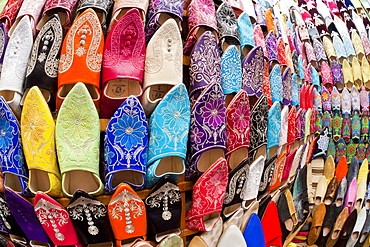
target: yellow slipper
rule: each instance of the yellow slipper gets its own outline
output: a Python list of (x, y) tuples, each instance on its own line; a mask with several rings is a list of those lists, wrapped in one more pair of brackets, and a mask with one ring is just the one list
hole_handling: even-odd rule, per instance
[(60, 197), (62, 196), (60, 172), (57, 163), (55, 147), (55, 124), (48, 105), (46, 101), (38, 87), (34, 86), (29, 91), (25, 99), (21, 119), (21, 127), (22, 143), (25, 156), (29, 170), (29, 187), (32, 193), (36, 193), (37, 191), (41, 191), (55, 197)]

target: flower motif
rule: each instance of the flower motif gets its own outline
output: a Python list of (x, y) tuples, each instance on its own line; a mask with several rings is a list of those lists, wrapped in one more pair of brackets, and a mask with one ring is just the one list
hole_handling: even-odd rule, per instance
[(5, 118), (0, 118), (0, 147), (3, 151), (9, 148), (9, 145), (11, 145), (13, 136), (12, 133), (14, 129), (10, 124)]
[(225, 121), (226, 114), (225, 113), (225, 106), (226, 105), (222, 104), (222, 101), (215, 99), (210, 99), (209, 101), (204, 104), (206, 105), (201, 108), (203, 112), (202, 116), (207, 124), (213, 127), (213, 128), (217, 128), (220, 125)]
[(68, 129), (65, 134), (69, 135), (70, 136), (76, 136), (79, 138), (84, 139), (86, 135), (86, 133), (90, 132), (90, 130), (94, 128), (95, 124), (95, 118), (88, 112), (84, 111), (80, 111), (68, 110), (67, 112), (66, 110), (62, 117), (63, 121), (62, 125), (64, 129)]
[(42, 117), (37, 111), (34, 107), (29, 109), (30, 110), (29, 114), (24, 115), (24, 119), (21, 123), (25, 126), (22, 130), (24, 134), (24, 136), (27, 140), (31, 140), (35, 142), (38, 142), (43, 139), (43, 134), (45, 130), (44, 125), (45, 127), (46, 121), (46, 120), (42, 118)]
[(198, 128), (196, 126), (191, 132), (190, 136), (191, 140), (192, 143), (196, 143), (198, 144), (202, 142), (202, 139), (201, 139), (204, 135), (204, 133), (200, 132)]
[(113, 134), (115, 137), (115, 142), (119, 142), (122, 146), (126, 146), (129, 151), (132, 147), (136, 147), (138, 145), (142, 145), (143, 143), (143, 138), (145, 137), (145, 133), (147, 132), (146, 128), (144, 126), (142, 121), (140, 121), (138, 116), (132, 116), (130, 117), (126, 115), (123, 115), (122, 118), (118, 118), (117, 122), (113, 124), (113, 128), (114, 128)]
[[(225, 174), (224, 176), (223, 171), (218, 171), (212, 176), (208, 178), (210, 179), (206, 182), (205, 183), (204, 187), (206, 192), (208, 196), (207, 198), (212, 198), (216, 199), (223, 198), (227, 184), (227, 180), (225, 178)], [(218, 203), (216, 202), (215, 202), (216, 204)]]
[(109, 147), (107, 146), (106, 145), (104, 152), (104, 160), (106, 164), (112, 164), (112, 158), (115, 156), (113, 152), (111, 152)]
[(40, 53), (38, 57), (38, 61), (41, 63), (42, 62), (46, 59), (46, 55), (43, 51), (42, 53)]
[(80, 46), (76, 49), (76, 55), (80, 57), (84, 55), (86, 53), (86, 49), (84, 47)]
[(188, 111), (188, 107), (186, 107), (186, 103), (185, 101), (180, 99), (181, 100), (171, 102), (171, 103), (166, 105), (168, 106), (163, 108), (163, 113), (164, 123), (169, 129), (182, 130), (186, 129), (187, 128), (189, 124), (187, 120), (188, 119), (189, 119), (190, 112)]
[(247, 114), (249, 109), (247, 109), (248, 105), (246, 104), (242, 105), (239, 105), (239, 106), (232, 115), (232, 117), (234, 121), (234, 126), (239, 130), (245, 130), (249, 124), (249, 117), (245, 114)]

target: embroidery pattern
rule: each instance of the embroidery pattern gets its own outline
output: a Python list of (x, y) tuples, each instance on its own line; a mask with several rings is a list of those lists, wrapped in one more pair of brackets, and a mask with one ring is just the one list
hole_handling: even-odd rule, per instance
[(270, 83), (272, 99), (273, 103), (277, 101), (278, 102), (282, 102), (283, 99), (281, 98), (283, 97), (282, 93), (283, 89), (282, 82), (281, 69), (279, 65), (277, 63), (272, 69), (270, 75)]
[(255, 45), (254, 39), (253, 26), (250, 20), (250, 18), (246, 12), (243, 12), (239, 17), (237, 21), (239, 30), (243, 30), (240, 33), (241, 48), (242, 47), (246, 46), (250, 46), (254, 47)]
[(292, 74), (290, 68), (287, 68), (284, 72), (282, 78), (282, 85), (283, 85), (282, 89), (283, 105), (292, 105)]
[(250, 152), (252, 152), (256, 150), (267, 142), (267, 133), (268, 113), (269, 107), (267, 101), (267, 97), (264, 93), (259, 99), (257, 103), (254, 106), (251, 112), (251, 131), (250, 148)]
[(157, 190), (153, 193), (148, 196), (145, 200), (145, 204), (147, 205), (151, 208), (160, 208), (163, 203), (163, 206), (162, 219), (166, 221), (170, 220), (172, 217), (172, 213), (168, 210), (168, 206), (169, 204), (173, 204), (177, 202), (180, 202), (181, 198), (180, 190), (178, 186), (174, 184), (168, 182), (163, 185)]
[(266, 37), (267, 48), (269, 61), (278, 61), (278, 56), (277, 41), (273, 31), (270, 31), (268, 35)]
[(11, 225), (9, 223), (6, 218), (7, 217), (11, 216), (11, 213), (5, 201), (1, 196), (0, 198), (0, 216), (1, 220), (5, 227), (5, 232), (7, 228), (8, 229), (12, 229)]
[[(233, 175), (229, 181), (228, 186), (226, 190), (225, 197), (223, 204), (225, 205), (229, 205), (231, 203), (235, 200), (239, 201), (244, 199), (244, 194), (247, 189), (246, 185), (247, 185), (246, 181), (250, 171), (249, 170), (249, 165), (247, 161), (244, 166), (243, 166), (236, 172)], [(238, 194), (240, 198), (235, 198)]]
[(281, 119), (281, 111), (280, 104), (279, 102), (275, 102), (270, 109), (268, 113), (268, 128), (267, 147), (268, 149), (274, 146), (280, 145), (279, 144), (280, 139)]
[[(74, 54), (75, 46), (74, 42), (76, 34), (79, 35), (80, 32), (87, 36), (91, 36), (91, 40), (86, 56), (86, 64), (89, 69), (93, 72), (100, 72), (102, 59), (102, 54), (98, 52), (103, 35), (100, 23), (96, 15), (91, 12), (88, 12), (84, 14), (79, 16), (68, 31), (65, 43), (65, 53), (62, 53), (60, 58), (59, 69), (59, 73), (63, 73), (67, 71), (72, 65), (74, 60)], [(87, 51), (77, 50), (82, 47), (83, 48), (85, 47), (79, 46), (76, 49), (76, 55), (82, 56), (82, 52), (86, 52)], [(86, 32), (85, 34), (84, 29)]]
[(264, 60), (262, 47), (258, 46), (253, 49), (243, 61), (242, 65), (243, 77), (243, 89), (247, 92), (249, 96), (254, 96), (260, 97), (262, 93), (262, 88), (264, 77)]
[(223, 2), (219, 7), (217, 10), (216, 15), (219, 33), (219, 37), (222, 39), (228, 36), (237, 39), (239, 42), (239, 34), (236, 17), (234, 12), (232, 8), (228, 2)]
[(229, 46), (225, 51), (221, 59), (221, 85), (223, 89), (224, 94), (236, 93), (241, 89), (242, 83), (242, 71), (239, 52), (236, 46)]

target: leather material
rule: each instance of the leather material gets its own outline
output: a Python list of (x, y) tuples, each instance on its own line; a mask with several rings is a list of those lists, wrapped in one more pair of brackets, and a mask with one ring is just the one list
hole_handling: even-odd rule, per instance
[[(88, 91), (84, 83), (77, 83), (68, 94), (59, 112), (56, 122), (56, 144), (58, 159), (62, 177), (62, 189), (64, 194), (71, 197), (77, 189), (82, 189), (91, 194), (98, 195), (102, 193), (104, 187), (99, 176), (99, 156), (100, 134), (100, 127), (99, 116)], [(75, 179), (82, 175), (86, 177), (84, 183), (80, 183)], [(82, 113), (80, 109), (85, 109)]]
[(50, 245), (51, 246), (52, 244), (36, 215), (34, 210), (34, 206), (29, 202), (25, 199), (17, 194), (13, 191), (7, 188), (4, 193), (6, 201), (13, 216), (27, 237), (31, 242), (34, 241), (42, 242)]
[(114, 1), (113, 11), (112, 12), (112, 17), (109, 25), (109, 29), (110, 31), (115, 24), (120, 18), (120, 16), (125, 9), (135, 8), (139, 10), (143, 20), (144, 23), (145, 21), (147, 12), (149, 4), (149, 0), (142, 1), (138, 1), (134, 0), (130, 1), (123, 1), (117, 0), (119, 1)]
[(77, 190), (74, 194), (70, 202), (66, 208), (71, 219), (75, 227), (77, 233), (83, 244), (96, 244), (108, 242), (113, 242), (114, 238), (111, 226), (110, 227), (107, 208), (104, 204), (99, 201), (84, 191), (82, 190)]
[(270, 201), (262, 218), (261, 222), (264, 233), (265, 240), (266, 244), (266, 246), (282, 246), (282, 232), (281, 230), (277, 207), (274, 201)]
[(235, 225), (230, 225), (229, 227), (225, 229), (225, 230), (221, 236), (219, 242), (217, 246), (220, 247), (225, 247), (229, 246), (231, 240), (236, 246), (245, 247), (247, 247), (247, 245), (239, 228)]
[[(154, 110), (149, 121), (149, 143), (147, 155), (147, 162), (146, 187), (149, 188), (153, 186), (162, 176), (169, 175), (176, 180), (185, 172), (185, 161), (187, 150), (189, 127), (191, 119), (190, 108), (190, 103), (185, 85), (183, 84), (178, 84), (171, 89), (163, 98), (162, 100)], [(172, 159), (172, 166), (168, 167), (167, 162)], [(155, 139), (160, 136), (162, 139)]]
[(91, 85), (95, 91), (94, 96), (94, 102), (99, 109), (100, 91), (100, 75), (104, 45), (103, 32), (97, 15), (92, 9), (88, 9), (76, 18), (63, 41), (60, 58), (58, 72), (58, 88), (56, 108), (60, 109), (62, 103), (65, 98), (64, 86), (81, 82)]
[[(194, 186), (192, 199), (193, 203), (187, 213), (186, 218), (186, 225), (188, 229), (198, 230), (203, 231), (210, 231), (221, 217), (219, 215), (214, 218), (209, 219), (209, 222), (205, 221), (204, 216), (212, 214), (221, 212), (222, 208), (222, 204), (225, 196), (225, 191), (227, 186), (228, 180), (228, 169), (226, 160), (224, 158), (220, 158), (209, 167), (197, 181)], [(201, 201), (206, 202), (203, 204), (195, 203), (194, 202)]]
[(15, 21), (9, 30), (8, 36), (12, 36), (13, 32), (17, 26), (18, 24), (24, 16), (28, 16), (30, 20), (30, 23), (33, 35), (35, 36), (36, 32), (36, 26), (41, 16), (42, 11), (44, 6), (46, 2), (46, 0), (35, 0), (37, 1), (29, 0), (24, 0), (20, 8)]
[[(226, 111), (223, 93), (222, 94), (221, 86), (217, 83), (211, 83), (202, 93), (198, 98), (197, 102), (193, 106), (191, 110), (190, 131), (189, 129), (190, 139), (190, 149), (188, 152), (186, 177), (189, 179), (193, 178), (205, 171), (199, 171), (198, 163), (203, 153), (209, 150), (216, 149), (226, 150)], [(210, 113), (217, 110), (217, 115), (213, 115)], [(209, 157), (215, 161), (219, 157)], [(214, 162), (212, 161), (210, 165)]]
[(113, 3), (113, 0), (79, 0), (78, 3), (76, 10), (76, 14), (77, 16), (81, 14), (81, 13), (89, 8), (91, 8), (98, 13), (103, 14), (103, 15), (100, 21), (101, 21), (102, 29), (105, 30), (106, 28), (106, 19), (111, 7)]
[(55, 245), (79, 245), (79, 240), (78, 238), (72, 222), (68, 214), (67, 210), (58, 203), (53, 199), (42, 192), (38, 192), (35, 197), (34, 204), (34, 208), (35, 212), (42, 226), (49, 237)]
[[(199, 96), (204, 89), (210, 84), (214, 82), (218, 84), (221, 82), (221, 62), (219, 48), (217, 43), (217, 39), (211, 31), (207, 31), (200, 37), (195, 45), (193, 50), (190, 56), (190, 79), (189, 94), (192, 105)], [(205, 61), (202, 56), (206, 56), (207, 58)]]
[(110, 222), (117, 244), (121, 245), (120, 241), (122, 240), (144, 236), (147, 234), (147, 221), (145, 205), (144, 203), (133, 189), (127, 184), (121, 183), (118, 188), (113, 195), (108, 205), (108, 213)]
[(253, 213), (249, 219), (249, 220), (243, 233), (244, 238), (248, 247), (262, 247), (266, 246), (264, 234), (260, 220), (257, 214)]
[(3, 193), (0, 193), (0, 220), (2, 224), (5, 229), (2, 230), (4, 230), (8, 233), (12, 235), (17, 236), (24, 239), (25, 242), (27, 242), (27, 238), (23, 231), (20, 227), (15, 219), (12, 214), (6, 201)]
[[(105, 42), (102, 66), (102, 85), (101, 112), (100, 116), (104, 118), (110, 118), (127, 97), (131, 94), (137, 95), (138, 97), (142, 95), (142, 85), (144, 72), (145, 54), (145, 37), (143, 24), (141, 22), (140, 12), (136, 9), (132, 9), (127, 12), (113, 27), (109, 33)], [(114, 85), (117, 79), (122, 82), (122, 86), (118, 81), (118, 85), (115, 89)], [(124, 93), (116, 93), (122, 89)], [(129, 79), (126, 83), (124, 79)]]
[(21, 126), (22, 144), (24, 148), (24, 153), (29, 171), (29, 187), (32, 193), (36, 194), (39, 191), (41, 191), (55, 197), (62, 197), (61, 177), (57, 161), (55, 142), (55, 123), (47, 104), (40, 90), (35, 86), (30, 89), (24, 102), (21, 120)]
[(26, 77), (23, 89), (25, 92), (33, 86), (37, 86), (41, 89), (49, 91), (49, 98), (45, 98), (50, 107), (51, 111), (55, 111), (55, 104), (57, 88), (57, 80), (59, 60), (59, 53), (61, 48), (63, 36), (62, 35), (63, 32), (59, 17), (55, 14), (49, 18), (38, 34), (33, 45), (30, 58), (28, 63)]
[(178, 186), (174, 180), (169, 176), (163, 176), (155, 185), (149, 194), (144, 201), (148, 217), (149, 225), (149, 232), (156, 234), (162, 233), (171, 230), (180, 228), (181, 206), (181, 197), (180, 190)]
[(147, 116), (149, 116), (168, 90), (159, 89), (163, 85), (169, 87), (182, 83), (183, 79), (182, 62), (182, 50), (181, 35), (175, 20), (169, 19), (158, 29), (151, 39), (147, 46), (146, 53), (144, 78), (143, 89), (143, 96), (141, 97), (141, 101)]
[(263, 50), (260, 46), (256, 46), (256, 47), (252, 49), (244, 59), (242, 63), (243, 77), (243, 84), (242, 88), (248, 93), (248, 96), (253, 96), (260, 97), (262, 93), (263, 75), (264, 68), (263, 63), (264, 59), (263, 54)]
[(148, 134), (148, 126), (144, 111), (137, 97), (133, 95), (126, 99), (114, 114), (108, 123), (105, 133), (104, 142), (105, 181), (105, 193), (113, 193), (121, 182), (125, 182), (135, 187), (144, 187), (147, 162)]
[(9, 30), (15, 21), (16, 17), (23, 2), (23, 0), (8, 0), (4, 8), (1, 13), (0, 18), (0, 23), (4, 23), (6, 32), (7, 31), (10, 31)]
[(20, 100), (23, 94), (23, 84), (26, 74), (28, 58), (29, 58), (31, 52), (33, 41), (33, 39), (29, 17), (25, 16), (19, 23), (15, 29), (13, 34), (9, 41), (7, 48), (5, 52), (0, 83), (0, 96), (7, 96), (7, 102), (10, 106), (13, 111), (19, 119), (21, 111), (20, 104)]
[[(25, 195), (31, 195), (28, 186), (28, 170), (25, 163), (23, 151), (21, 141), (20, 126), (16, 118), (12, 112), (8, 105), (5, 101), (3, 97), (0, 97), (0, 127), (4, 133), (0, 147), (0, 151), (2, 155), (1, 169), (4, 176), (4, 186), (5, 188), (9, 187), (14, 190), (18, 193)], [(11, 175), (8, 177), (7, 175)]]

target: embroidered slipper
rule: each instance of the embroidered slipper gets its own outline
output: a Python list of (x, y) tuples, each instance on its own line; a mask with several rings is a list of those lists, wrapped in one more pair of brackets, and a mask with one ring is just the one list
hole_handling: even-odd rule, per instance
[(240, 40), (238, 27), (237, 22), (237, 18), (231, 6), (228, 2), (224, 2), (217, 8), (216, 15), (216, 16), (218, 27), (219, 36), (221, 49), (225, 51), (229, 45), (240, 45)]
[(226, 96), (226, 101), (228, 102), (232, 99), (233, 95), (238, 93), (242, 86), (242, 70), (240, 56), (238, 49), (235, 45), (229, 45), (226, 49), (222, 55), (221, 60), (221, 84), (223, 92)]
[(155, 32), (159, 30), (159, 29), (166, 21), (171, 19), (174, 20), (179, 29), (181, 27), (183, 8), (183, 2), (178, 0), (173, 2), (172, 1), (170, 5), (167, 1), (161, 1), (155, 2), (150, 0), (149, 3), (146, 20), (144, 20), (145, 26), (145, 30), (146, 40), (147, 44), (153, 36)]
[(30, 20), (29, 16), (24, 16), (19, 22), (12, 36), (9, 40), (6, 51), (5, 51), (2, 69), (0, 84), (0, 96), (4, 97), (4, 98), (19, 120), (20, 119), (21, 111), (20, 103), (24, 90), (23, 85), (26, 75), (28, 58), (30, 57), (33, 43), (33, 38)]
[(292, 105), (292, 76), (291, 69), (288, 67), (283, 73), (282, 77), (283, 93), (282, 91), (283, 97), (283, 105)]
[[(199, 38), (192, 51), (190, 59), (190, 76), (189, 97), (192, 104), (196, 101), (202, 92), (209, 84), (213, 83), (221, 83), (221, 62), (219, 48), (217, 42), (216, 37), (211, 31), (207, 31)], [(207, 54), (209, 60), (207, 61), (203, 59), (204, 54)], [(213, 61), (210, 64), (209, 61)]]
[(37, 216), (37, 217), (46, 233), (55, 245), (59, 246), (68, 245), (82, 246), (79, 240), (72, 221), (69, 216), (68, 211), (57, 202), (49, 196), (41, 192), (37, 192), (34, 202), (34, 210)]
[(111, 198), (107, 207), (108, 214), (110, 223), (116, 240), (116, 245), (120, 246), (127, 242), (131, 242), (135, 239), (139, 237), (145, 237), (147, 233), (147, 221), (145, 204), (133, 189), (127, 184), (121, 183)]
[[(351, 39), (354, 49), (355, 49), (358, 60), (360, 60), (360, 62), (365, 55), (365, 51), (362, 44), (361, 38), (358, 33), (354, 30), (352, 30), (348, 29), (351, 31)], [(352, 60), (351, 62), (353, 62)]]
[[(149, 142), (147, 162), (146, 187), (150, 188), (162, 177), (169, 174), (175, 180), (185, 172), (185, 162), (190, 121), (194, 124), (196, 116), (192, 116), (192, 120), (190, 120), (190, 103), (188, 97), (187, 91), (184, 84), (178, 84), (171, 89), (163, 98), (162, 100), (154, 110), (150, 118), (149, 125)], [(199, 154), (197, 162), (198, 167), (202, 162)], [(206, 114), (207, 103), (204, 108), (201, 108), (204, 112), (203, 118)], [(219, 123), (214, 123), (209, 126), (215, 128)], [(222, 116), (225, 117), (225, 112), (224, 105), (222, 105), (223, 109)], [(211, 121), (216, 121), (219, 119), (212, 119)], [(226, 126), (222, 124), (223, 129)], [(202, 125), (200, 122), (198, 126)]]
[(340, 35), (336, 32), (332, 32), (332, 38), (334, 47), (338, 61), (342, 64), (345, 59), (348, 59), (344, 44), (343, 43), (343, 42), (339, 36)]
[(255, 45), (253, 29), (253, 26), (250, 18), (247, 12), (244, 12), (238, 17), (237, 22), (239, 31), (240, 39), (240, 46), (242, 53), (242, 57), (246, 57), (249, 52)]
[(265, 157), (261, 155), (257, 158), (254, 161), (250, 166), (250, 171), (254, 171), (253, 172), (249, 172), (246, 181), (246, 188), (248, 188), (245, 192), (243, 196), (244, 201), (243, 204), (243, 208), (247, 208), (248, 205), (250, 205), (251, 201), (257, 199), (258, 192), (262, 174), (263, 172)]
[(24, 102), (24, 105), (21, 117), (21, 126), (22, 144), (24, 148), (24, 154), (29, 170), (29, 187), (32, 193), (36, 194), (39, 191), (41, 191), (55, 197), (62, 197), (61, 177), (57, 161), (55, 143), (55, 123), (45, 99), (37, 86), (35, 86), (30, 89)]
[(344, 80), (342, 71), (341, 67), (337, 61), (335, 60), (334, 59), (331, 63), (331, 67), (333, 78), (333, 82), (338, 91), (342, 92), (344, 85)]
[(243, 160), (248, 156), (248, 152), (250, 137), (250, 109), (248, 96), (246, 92), (242, 88), (234, 97), (230, 103), (226, 110), (226, 155), (228, 163), (230, 168), (233, 169)]
[[(101, 107), (100, 118), (111, 118), (114, 113), (127, 97), (131, 95), (142, 96), (142, 86), (144, 69), (145, 55), (145, 36), (140, 14), (139, 9), (132, 9), (125, 14), (113, 27), (107, 37), (104, 48), (102, 67), (102, 84)], [(177, 38), (174, 35), (173, 39)]]
[(330, 61), (335, 61), (337, 58), (336, 49), (335, 51), (334, 45), (329, 37), (325, 36), (323, 39), (323, 45), (327, 56)]
[(268, 58), (268, 54), (266, 46), (266, 44), (263, 31), (261, 25), (258, 24), (254, 26), (254, 34), (255, 46), (260, 46), (262, 48), (264, 57), (267, 58)]
[(267, 140), (267, 157), (269, 158), (273, 156), (275, 153), (276, 155), (278, 150), (280, 140), (281, 120), (281, 111), (280, 104), (279, 102), (275, 102), (271, 107), (268, 113), (268, 124), (267, 129), (268, 127)]
[(78, 1), (74, 0), (62, 1), (58, 1), (58, 2), (51, 0), (47, 0), (43, 9), (43, 11), (42, 16), (37, 25), (36, 29), (39, 30), (43, 27), (46, 22), (52, 15), (56, 14), (60, 17), (61, 23), (64, 29), (65, 30), (70, 27), (71, 23), (73, 19), (73, 13), (72, 13)]
[(272, 64), (279, 61), (278, 58), (278, 54), (277, 41), (276, 37), (274, 33), (274, 31), (271, 31), (267, 34), (266, 39), (266, 43), (268, 54), (268, 59), (270, 64)]
[(184, 46), (183, 52), (185, 56), (189, 56), (192, 50), (195, 44), (201, 35), (206, 31), (211, 31), (217, 37), (217, 29), (216, 10), (214, 2), (209, 0), (196, 0), (194, 1), (190, 1), (188, 8), (188, 14), (187, 12), (188, 20), (188, 34)]
[[(4, 193), (5, 199), (9, 208), (10, 212), (13, 216), (17, 223), (29, 240), (30, 245), (52, 246), (53, 245), (52, 241), (49, 239), (47, 234), (43, 228), (34, 210), (34, 206), (26, 199), (10, 189), (6, 188)], [(82, 247), (80, 244), (78, 247)]]
[(351, 90), (351, 99), (352, 113), (356, 112), (359, 113), (361, 112), (360, 105), (360, 98), (359, 89), (358, 91), (357, 87), (353, 86)]
[(55, 14), (49, 18), (38, 34), (33, 45), (31, 55), (28, 64), (26, 78), (24, 84), (25, 92), (20, 103), (23, 107), (25, 98), (27, 95), (31, 87), (38, 86), (43, 94), (52, 112), (55, 111), (55, 106), (57, 87), (57, 81), (58, 65), (59, 53), (62, 43), (62, 37), (63, 31), (59, 17)]
[(4, 23), (5, 29), (7, 32), (11, 28), (15, 21), (16, 17), (23, 2), (23, 0), (12, 0), (10, 1), (6, 1), (5, 7), (3, 9), (0, 16), (0, 22), (3, 23)]
[(205, 243), (204, 244), (204, 247), (215, 246), (216, 246), (223, 231), (223, 222), (222, 218), (220, 218), (211, 230), (207, 232), (202, 232), (199, 237), (199, 244), (197, 240), (195, 243), (200, 245), (195, 245), (193, 247), (203, 246), (201, 244)]
[(261, 46), (257, 46), (252, 49), (244, 59), (242, 63), (243, 78), (243, 82), (242, 87), (248, 94), (248, 96), (256, 96), (257, 98), (261, 97), (262, 91), (264, 66), (263, 65), (264, 63), (263, 50)]
[[(154, 109), (168, 91), (175, 85), (182, 83), (183, 79), (182, 67), (181, 42), (181, 36), (175, 20), (169, 19), (158, 29), (151, 39), (146, 48), (145, 65), (143, 88), (143, 94), (141, 98), (141, 102), (148, 118)], [(217, 59), (214, 66), (220, 69), (220, 63)], [(159, 45), (161, 49), (160, 56), (158, 56)], [(203, 73), (203, 71), (193, 72), (194, 73)]]
[(110, 20), (108, 31), (110, 31), (115, 24), (130, 8), (135, 8), (140, 11), (140, 15), (144, 23), (145, 23), (146, 16), (149, 4), (149, 1), (145, 0), (146, 1), (136, 2), (118, 1), (114, 1), (114, 4), (113, 8), (111, 22)]
[(32, 195), (28, 187), (28, 170), (25, 163), (21, 141), (20, 126), (17, 119), (14, 115), (6, 102), (3, 97), (0, 97), (0, 127), (3, 132), (2, 141), (0, 146), (1, 160), (1, 167), (2, 173), (4, 177), (4, 187), (9, 188), (18, 193), (28, 196)]
[(100, 22), (97, 15), (94, 10), (88, 9), (76, 18), (63, 41), (58, 70), (58, 90), (57, 95), (56, 108), (60, 109), (62, 103), (75, 84), (79, 82), (85, 83), (90, 95), (94, 102), (97, 109), (99, 109), (100, 93), (100, 75), (104, 44), (104, 40), (103, 33)]
[[(203, 172), (220, 157), (223, 157), (226, 143), (226, 112), (224, 98), (221, 87), (218, 83), (211, 83), (202, 93), (198, 98), (197, 102), (193, 106), (191, 110), (190, 139), (190, 150), (188, 153), (186, 177), (189, 179), (196, 177)], [(216, 116), (213, 112), (217, 112)]]
[[(94, 105), (93, 101), (87, 88), (84, 83), (77, 83), (68, 94), (60, 109), (56, 123), (56, 134), (55, 134), (58, 159), (62, 177), (62, 190), (65, 195), (72, 197), (75, 191), (79, 189), (83, 189), (90, 194), (94, 195), (98, 195), (102, 193), (104, 188), (99, 176), (99, 156), (100, 134), (100, 125), (98, 113)], [(82, 113), (80, 109), (85, 109)]]
[(351, 115), (352, 106), (351, 103), (351, 95), (348, 88), (348, 91), (347, 88), (344, 88), (342, 92), (342, 101), (341, 99), (342, 105), (342, 114), (345, 115)]
[[(279, 64), (275, 64), (277, 65), (274, 65), (270, 73), (269, 80), (270, 80), (270, 84), (272, 100), (273, 103), (278, 102), (283, 102), (283, 90), (282, 77), (281, 68)], [(301, 93), (306, 90), (304, 90), (306, 86), (304, 84), (301, 89)], [(304, 98), (301, 96), (300, 99)], [(301, 107), (303, 107), (301, 103)]]
[(363, 84), (366, 87), (364, 88), (370, 89), (370, 65), (367, 59), (365, 58), (363, 58), (361, 62), (361, 68)]
[(299, 79), (296, 73), (292, 74), (292, 105), (296, 107), (300, 106), (299, 105), (300, 99), (300, 88)]
[(251, 111), (251, 115), (250, 119), (252, 124), (251, 125), (251, 132), (250, 145), (249, 154), (252, 159), (254, 159), (260, 155), (266, 156), (267, 133), (268, 115), (268, 107), (267, 97), (264, 93), (258, 100), (253, 107)]
[(146, 163), (148, 143), (148, 126), (144, 111), (137, 97), (132, 95), (122, 103), (108, 123), (105, 133), (104, 142), (105, 183), (105, 193), (113, 193), (121, 182), (129, 183), (132, 186), (140, 188), (144, 185), (147, 163)]
[(95, 198), (87, 193), (81, 190), (77, 190), (74, 194), (70, 202), (66, 208), (79, 236), (79, 237), (84, 244), (100, 244), (105, 245), (106, 243), (111, 244), (114, 242), (114, 237), (112, 229), (109, 220), (109, 218), (106, 206)]
[(351, 121), (351, 133), (352, 141), (357, 144), (358, 144), (360, 140), (361, 130), (361, 122), (360, 117), (358, 112), (357, 111), (353, 113)]
[(210, 231), (220, 218), (219, 214), (222, 209), (222, 203), (224, 198), (228, 180), (228, 172), (227, 163), (224, 158), (219, 158), (216, 162), (209, 167), (196, 182), (193, 189), (193, 203), (186, 215), (186, 224), (188, 229), (204, 231)]

